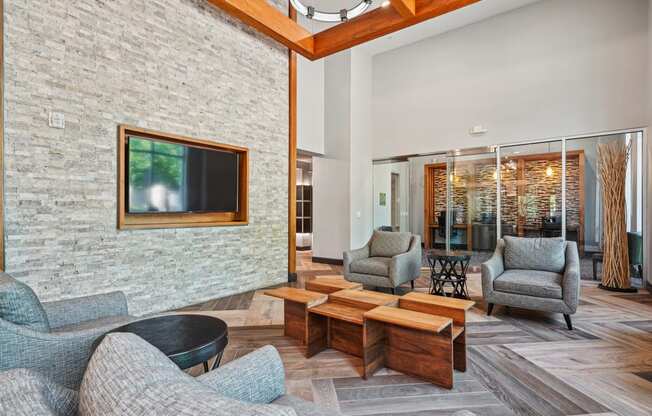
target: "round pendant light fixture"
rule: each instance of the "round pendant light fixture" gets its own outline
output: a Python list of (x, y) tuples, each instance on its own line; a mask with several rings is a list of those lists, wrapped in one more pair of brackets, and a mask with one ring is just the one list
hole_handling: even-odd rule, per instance
[(372, 4), (373, 0), (362, 0), (355, 6), (349, 9), (342, 9), (338, 12), (330, 12), (318, 11), (312, 6), (308, 6), (303, 3), (302, 0), (290, 0), (291, 5), (296, 9), (298, 13), (309, 19), (325, 22), (344, 22), (360, 15), (366, 11)]

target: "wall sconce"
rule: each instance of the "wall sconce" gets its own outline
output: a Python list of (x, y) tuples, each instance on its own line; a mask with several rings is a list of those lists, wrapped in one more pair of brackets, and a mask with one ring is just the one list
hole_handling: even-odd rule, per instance
[(546, 169), (546, 176), (549, 177), (553, 176), (553, 171), (552, 167), (548, 164), (548, 165)]

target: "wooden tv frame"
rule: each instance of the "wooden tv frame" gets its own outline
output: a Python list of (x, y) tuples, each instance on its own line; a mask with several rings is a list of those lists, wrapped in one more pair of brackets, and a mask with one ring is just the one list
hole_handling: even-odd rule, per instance
[[(248, 148), (229, 145), (172, 134), (159, 132), (126, 125), (120, 125), (118, 135), (118, 229), (138, 229), (171, 228), (230, 226), (240, 226), (248, 224)], [(127, 146), (127, 137), (131, 135), (138, 136), (166, 142), (207, 149), (234, 152), (240, 155), (239, 174), (238, 211), (230, 212), (174, 213), (152, 213), (132, 214), (128, 213), (126, 208), (127, 167), (126, 162)]]

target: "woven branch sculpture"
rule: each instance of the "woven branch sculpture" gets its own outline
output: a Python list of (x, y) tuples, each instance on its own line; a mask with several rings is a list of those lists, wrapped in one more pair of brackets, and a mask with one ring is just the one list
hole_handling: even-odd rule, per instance
[(626, 206), (625, 193), (627, 165), (632, 144), (627, 145), (621, 140), (606, 143), (598, 144), (598, 149), (599, 164), (598, 168), (602, 189), (604, 238), (603, 243), (604, 258), (602, 278), (602, 286), (608, 289), (630, 289), (628, 247), (626, 221)]

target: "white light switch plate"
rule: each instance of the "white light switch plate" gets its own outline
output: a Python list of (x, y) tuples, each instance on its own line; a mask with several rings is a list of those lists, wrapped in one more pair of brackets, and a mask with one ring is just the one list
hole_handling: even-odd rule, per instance
[(49, 115), (49, 126), (53, 128), (61, 129), (65, 129), (65, 114), (60, 112), (50, 112)]

